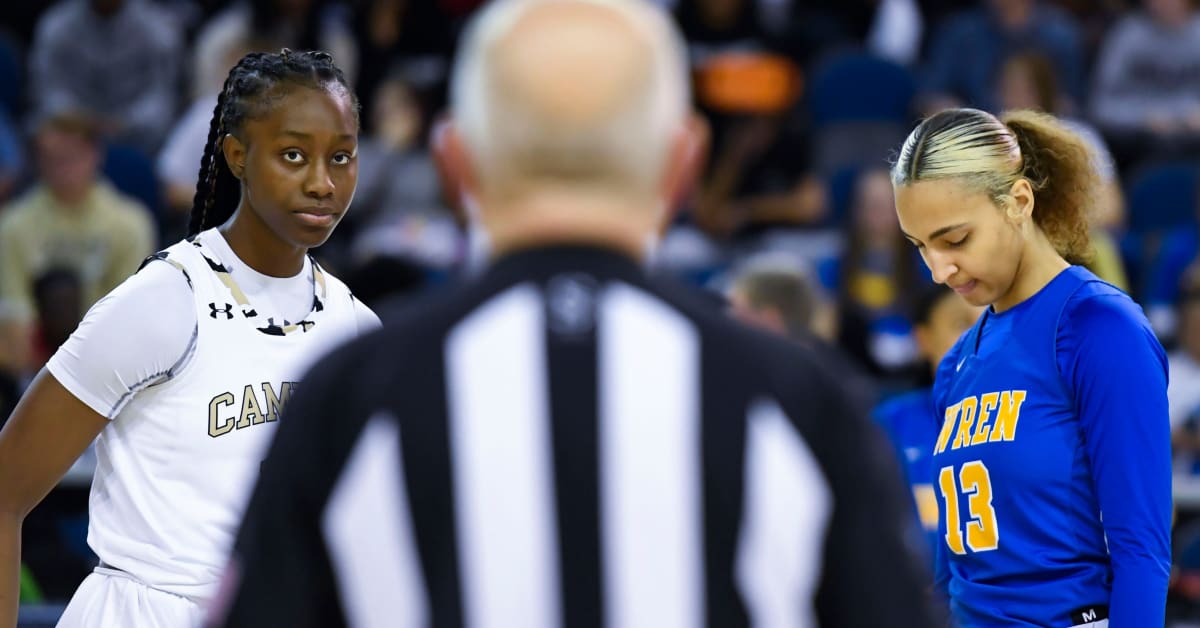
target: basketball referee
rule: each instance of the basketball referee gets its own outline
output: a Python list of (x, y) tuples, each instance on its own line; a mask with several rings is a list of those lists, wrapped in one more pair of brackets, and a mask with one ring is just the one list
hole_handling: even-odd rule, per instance
[(440, 161), (475, 207), (490, 243), (491, 265), (469, 285), (388, 322), (385, 330), (337, 351), (316, 369), (292, 398), (249, 508), (213, 623), (228, 626), (714, 627), (735, 626), (869, 628), (931, 626), (924, 575), (905, 543), (904, 495), (890, 451), (819, 362), (799, 348), (735, 325), (702, 298), (649, 280), (640, 266), (695, 168), (704, 129), (690, 114), (684, 47), (665, 13), (638, 0), (496, 0), (480, 13), (465, 38), (453, 79), (453, 121), (438, 143)]

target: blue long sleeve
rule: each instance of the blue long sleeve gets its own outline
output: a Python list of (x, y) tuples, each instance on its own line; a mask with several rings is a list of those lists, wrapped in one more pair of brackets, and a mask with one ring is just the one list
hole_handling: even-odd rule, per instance
[(1113, 578), (1109, 616), (1111, 628), (1163, 625), (1170, 564), (1171, 477), (1169, 424), (1166, 393), (1167, 371), (1165, 354), (1135, 303), (1114, 295), (1076, 296), (1067, 302), (1057, 343), (1059, 368), (1075, 399), (1111, 559)]

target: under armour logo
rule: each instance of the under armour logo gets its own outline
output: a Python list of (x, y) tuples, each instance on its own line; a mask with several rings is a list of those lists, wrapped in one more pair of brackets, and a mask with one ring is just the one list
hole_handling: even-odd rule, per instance
[(224, 308), (218, 308), (215, 303), (210, 302), (209, 305), (211, 310), (210, 315), (213, 319), (216, 319), (218, 314), (224, 314), (227, 320), (232, 319), (233, 317), (231, 304), (226, 303)]

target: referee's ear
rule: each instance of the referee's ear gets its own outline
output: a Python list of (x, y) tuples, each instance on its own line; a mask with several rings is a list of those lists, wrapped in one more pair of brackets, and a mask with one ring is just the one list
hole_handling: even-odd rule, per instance
[(691, 195), (707, 158), (710, 139), (710, 129), (706, 119), (692, 111), (673, 139), (663, 171), (660, 192), (665, 204), (665, 210), (660, 227), (664, 232), (674, 220), (675, 215)]
[(468, 222), (462, 200), (467, 195), (474, 195), (477, 191), (478, 181), (474, 166), (455, 122), (450, 117), (443, 117), (435, 123), (430, 140), (432, 153), (438, 173), (444, 199), (453, 212), (457, 221), (463, 226)]

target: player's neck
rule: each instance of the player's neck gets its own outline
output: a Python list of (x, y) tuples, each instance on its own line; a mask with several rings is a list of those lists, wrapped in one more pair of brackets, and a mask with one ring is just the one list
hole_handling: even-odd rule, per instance
[(230, 247), (240, 260), (256, 272), (272, 277), (293, 277), (302, 272), (307, 249), (293, 245), (280, 238), (253, 212), (240, 206), (231, 219), (218, 229)]
[(1047, 238), (1039, 232), (1036, 238), (1027, 244), (1018, 265), (1013, 283), (1009, 291), (992, 305), (995, 312), (1000, 313), (1017, 305), (1036, 294), (1070, 265), (1057, 251)]

